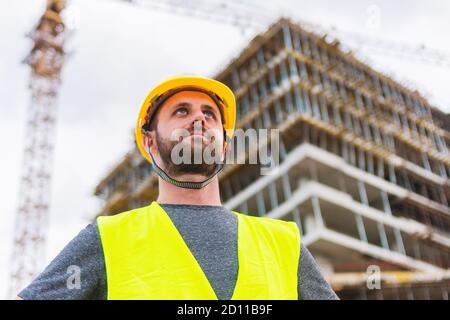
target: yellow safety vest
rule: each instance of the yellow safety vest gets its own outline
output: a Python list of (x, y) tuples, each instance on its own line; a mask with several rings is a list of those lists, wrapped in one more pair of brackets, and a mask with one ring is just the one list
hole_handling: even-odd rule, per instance
[[(112, 216), (102, 216), (97, 218), (98, 227), (103, 248), (106, 266), (108, 299), (168, 299), (207, 300), (218, 299), (212, 287), (203, 271), (168, 215), (157, 202), (153, 202), (148, 206), (136, 209)], [(298, 299), (298, 265), (300, 254), (300, 237), (297, 225), (293, 222), (250, 216), (233, 211), (238, 217), (238, 275), (232, 299)]]

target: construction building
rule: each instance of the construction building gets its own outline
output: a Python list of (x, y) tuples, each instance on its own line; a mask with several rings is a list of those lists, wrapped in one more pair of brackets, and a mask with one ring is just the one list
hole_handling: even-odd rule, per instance
[[(231, 87), (237, 99), (237, 128), (274, 128), (280, 131), (280, 165), (274, 174), (260, 175), (261, 166), (256, 164), (228, 164), (219, 176), (222, 203), (229, 209), (252, 215), (295, 221), (302, 235), (302, 240), (317, 260), (327, 280), (342, 299), (450, 299), (450, 193), (449, 116), (432, 107), (424, 97), (356, 59), (352, 53), (343, 50), (337, 40), (328, 40), (327, 35), (319, 35), (287, 19), (280, 19), (264, 33), (254, 38), (245, 49), (214, 77)], [(97, 186), (94, 193), (103, 200), (100, 215), (112, 214), (147, 205), (158, 196), (158, 180), (151, 167), (134, 147)]]

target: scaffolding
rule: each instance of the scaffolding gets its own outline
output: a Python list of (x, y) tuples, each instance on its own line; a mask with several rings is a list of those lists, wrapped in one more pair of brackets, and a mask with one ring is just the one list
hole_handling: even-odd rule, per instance
[[(261, 164), (228, 164), (219, 176), (221, 199), (226, 208), (252, 215), (295, 221), (302, 235), (302, 240), (318, 261), (327, 279), (342, 299), (448, 299), (450, 278), (450, 166), (448, 120), (422, 96), (359, 61), (349, 52), (343, 52), (337, 40), (330, 41), (326, 35), (318, 35), (283, 17), (252, 40), (246, 48), (214, 77), (231, 87), (237, 99), (237, 128), (278, 129), (280, 133), (280, 165), (271, 175), (260, 175)], [(97, 186), (95, 192), (105, 203), (99, 215), (114, 214), (145, 205), (158, 197), (158, 178), (134, 147)], [(366, 282), (371, 276), (366, 272), (372, 265), (380, 268), (381, 289), (369, 289)], [(246, 152), (246, 157), (257, 148), (262, 146), (252, 145)]]

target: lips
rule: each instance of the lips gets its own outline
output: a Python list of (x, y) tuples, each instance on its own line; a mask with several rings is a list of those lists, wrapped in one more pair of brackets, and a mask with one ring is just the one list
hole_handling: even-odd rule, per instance
[(189, 136), (197, 137), (201, 137), (208, 138), (205, 136), (205, 132), (199, 133), (199, 131), (191, 131), (189, 132), (190, 134)]
[(190, 135), (184, 137), (186, 140), (186, 138), (189, 139), (197, 139), (202, 138), (206, 140), (208, 140), (205, 134), (195, 133), (191, 132)]
[(199, 139), (201, 138), (206, 141), (209, 141), (205, 135), (197, 134), (193, 134), (188, 137), (192, 137), (194, 139)]

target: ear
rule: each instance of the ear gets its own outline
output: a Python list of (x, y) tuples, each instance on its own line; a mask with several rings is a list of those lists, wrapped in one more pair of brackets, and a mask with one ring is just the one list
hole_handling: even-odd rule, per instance
[(150, 151), (151, 151), (153, 156), (157, 154), (156, 140), (155, 136), (155, 132), (153, 130), (151, 131), (147, 131), (147, 132), (143, 134), (143, 144), (148, 153)]
[(228, 144), (227, 142), (225, 147), (225, 142), (223, 147), (222, 149), (222, 152), (221, 161), (225, 161), (228, 153), (230, 152), (231, 148), (229, 141)]
[(224, 129), (223, 128), (224, 140), (222, 151), (222, 154), (221, 161), (225, 161), (227, 155), (230, 151), (231, 149), (231, 139), (229, 139), (226, 133), (226, 130)]

